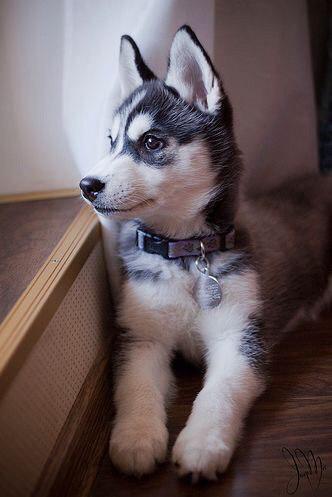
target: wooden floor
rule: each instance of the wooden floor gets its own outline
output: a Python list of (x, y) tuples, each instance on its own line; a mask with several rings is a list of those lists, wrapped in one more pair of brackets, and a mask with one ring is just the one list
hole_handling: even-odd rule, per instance
[[(285, 339), (281, 347), (277, 350), (272, 373), (270, 388), (256, 404), (248, 418), (247, 427), (232, 464), (226, 474), (216, 483), (203, 482), (195, 486), (185, 481), (178, 480), (170, 463), (166, 463), (158, 468), (157, 472), (140, 480), (119, 475), (112, 467), (106, 453), (89, 497), (248, 497), (263, 497), (286, 496), (292, 492), (298, 497), (309, 496), (331, 497), (332, 493), (332, 319), (332, 312), (325, 314), (319, 321), (302, 325)], [(193, 400), (201, 385), (201, 373), (188, 365), (179, 361), (175, 366), (178, 383), (178, 393), (169, 413), (170, 447), (174, 444), (176, 437), (185, 423), (190, 411)], [(296, 468), (283, 455), (283, 447), (286, 454), (286, 448), (293, 453), (295, 449), (300, 449), (306, 453), (312, 450), (317, 462), (321, 459), (323, 467), (320, 483), (315, 470), (310, 477), (301, 477), (297, 488)], [(308, 468), (304, 458), (300, 456), (297, 465), (302, 475)]]
[(0, 323), (26, 288), (58, 242), (83, 205), (82, 200), (79, 197), (0, 204)]

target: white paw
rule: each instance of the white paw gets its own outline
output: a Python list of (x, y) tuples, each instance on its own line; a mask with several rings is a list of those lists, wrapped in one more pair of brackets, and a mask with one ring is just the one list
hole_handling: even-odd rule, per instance
[(201, 477), (210, 480), (216, 480), (218, 477), (217, 473), (221, 473), (225, 471), (230, 461), (233, 452), (233, 448), (229, 448), (224, 442), (218, 430), (213, 427), (201, 426), (200, 428), (187, 425), (182, 431), (177, 439), (172, 452), (172, 459), (177, 468), (179, 476), (190, 475), (193, 483), (197, 482)]
[(153, 471), (157, 462), (162, 462), (166, 456), (168, 437), (167, 429), (161, 421), (157, 420), (150, 420), (146, 421), (131, 419), (132, 420), (120, 421), (116, 423), (111, 436), (110, 445), (110, 457), (114, 465), (122, 472), (138, 476), (149, 473)]

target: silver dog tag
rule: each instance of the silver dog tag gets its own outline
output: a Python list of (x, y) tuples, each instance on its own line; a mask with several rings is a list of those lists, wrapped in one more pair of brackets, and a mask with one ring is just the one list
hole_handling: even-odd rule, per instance
[(210, 274), (210, 268), (209, 263), (206, 257), (204, 245), (201, 241), (201, 254), (195, 262), (197, 269), (200, 273), (194, 289), (195, 299), (202, 309), (208, 309), (213, 308), (219, 305), (222, 299), (222, 292), (221, 287), (217, 278)]
[(200, 275), (198, 280), (195, 286), (195, 299), (202, 309), (210, 309), (215, 307), (219, 305), (222, 299), (222, 293), (220, 285), (217, 279), (210, 275)]

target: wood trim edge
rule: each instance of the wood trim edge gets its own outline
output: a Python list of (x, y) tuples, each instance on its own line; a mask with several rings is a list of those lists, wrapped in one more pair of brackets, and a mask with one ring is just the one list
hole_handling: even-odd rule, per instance
[(110, 362), (107, 355), (99, 355), (88, 374), (63, 427), (49, 456), (33, 493), (33, 497), (67, 497), (87, 497), (89, 494), (96, 477), (101, 459), (106, 449), (110, 433), (111, 397), (110, 390), (111, 390), (108, 372)]
[(0, 204), (6, 203), (10, 203), (27, 201), (40, 200), (62, 198), (79, 196), (81, 191), (77, 188), (73, 188), (71, 189), (64, 189), (44, 191), (29, 192), (14, 194), (8, 194), (0, 195)]
[(34, 345), (41, 335), (65, 296), (95, 245), (100, 238), (100, 230), (97, 217), (87, 206), (83, 206), (79, 213), (69, 227), (60, 241), (30, 284), (18, 300), (3, 322), (0, 327), (0, 397), (5, 391), (25, 360)]

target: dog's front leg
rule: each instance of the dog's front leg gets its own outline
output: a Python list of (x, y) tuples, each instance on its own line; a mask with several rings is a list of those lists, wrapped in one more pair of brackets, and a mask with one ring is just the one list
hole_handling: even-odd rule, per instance
[[(264, 389), (264, 381), (262, 376), (250, 363), (241, 347), (241, 335), (246, 332), (238, 329), (230, 329), (221, 336), (208, 337), (206, 341), (206, 354), (207, 370), (203, 389), (199, 393), (194, 402), (192, 411), (185, 427), (180, 434), (173, 449), (173, 461), (176, 465), (180, 476), (191, 474), (194, 482), (201, 477), (213, 480), (217, 478), (217, 474), (225, 471), (229, 463), (240, 436), (243, 421), (252, 403)], [(213, 330), (212, 321), (210, 325)]]
[(154, 468), (156, 463), (164, 460), (167, 451), (168, 433), (166, 427), (165, 403), (171, 380), (170, 359), (170, 354), (164, 345), (150, 340), (143, 340), (129, 341), (125, 350), (122, 364), (119, 369), (115, 394), (116, 416), (110, 443), (110, 456), (113, 463), (120, 470), (128, 474), (140, 475), (151, 472)]

